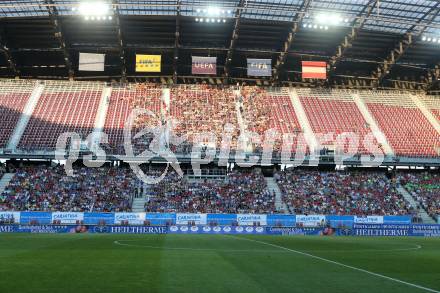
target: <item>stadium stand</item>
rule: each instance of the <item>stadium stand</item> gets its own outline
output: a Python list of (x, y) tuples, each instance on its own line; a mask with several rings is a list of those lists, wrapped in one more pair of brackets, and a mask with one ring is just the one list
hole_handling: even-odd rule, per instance
[(386, 136), (396, 155), (402, 156), (421, 157), (439, 157), (438, 148), (440, 145), (440, 136), (422, 113), (416, 106), (407, 94), (396, 93), (392, 92), (383, 92), (363, 91), (359, 94), (366, 104), (369, 110), (376, 120), (379, 126)]
[(23, 111), (27, 101), (30, 97), (35, 86), (35, 81), (7, 80), (2, 80), (0, 83), (0, 130), (1, 128), (0, 137), (0, 148), (5, 148)]
[(440, 175), (433, 173), (429, 173), (415, 173), (399, 174), (400, 182), (411, 194), (414, 198), (428, 213), (431, 217), (436, 218), (440, 215)]
[[(227, 213), (276, 213), (274, 192), (268, 189), (264, 176), (254, 168), (248, 171), (233, 171), (213, 179), (190, 179), (186, 177), (179, 177), (176, 172), (169, 172), (160, 183), (149, 186), (143, 185), (131, 170), (123, 167), (74, 168), (74, 176), (66, 177), (63, 166), (28, 166), (15, 169), (14, 176), (0, 197), (0, 210), (35, 211), (92, 211), (96, 212), (131, 211), (133, 196), (146, 196), (145, 212)], [(411, 206), (396, 190), (394, 180), (388, 178), (384, 173), (361, 171), (344, 172), (290, 169), (275, 173), (274, 177), (282, 193), (282, 200), (287, 205), (289, 213), (300, 214), (354, 215), (362, 216), (373, 215), (417, 215), (416, 207)], [(440, 178), (437, 174), (412, 174), (400, 173), (400, 182), (433, 218), (440, 213), (440, 200), (439, 196)], [(161, 171), (146, 171), (147, 175), (156, 177), (160, 175)]]
[(0, 197), (0, 210), (33, 211), (93, 211), (98, 212), (121, 211), (129, 211), (131, 207), (131, 199), (136, 194), (138, 185), (139, 184), (131, 170), (122, 168), (111, 168), (107, 167), (97, 168), (76, 168), (74, 171), (74, 176), (67, 177), (62, 166), (49, 167), (45, 166), (30, 166), (17, 169), (13, 178), (5, 190)]
[(189, 212), (196, 213), (200, 212), (207, 213), (275, 213), (274, 196), (267, 188), (264, 178), (261, 174), (253, 172), (243, 172), (235, 171), (228, 174), (224, 180), (198, 180), (188, 181), (183, 178), (179, 178), (175, 172), (169, 173), (163, 181), (153, 187), (153, 189), (149, 195), (150, 200), (146, 205), (146, 211), (151, 212)]
[(219, 145), (222, 139), (222, 134), (226, 123), (232, 124), (235, 128), (233, 135), (232, 145), (236, 146), (239, 128), (238, 127), (236, 108), (235, 104), (236, 100), (235, 96), (231, 88), (213, 87), (206, 85), (183, 85), (175, 87), (171, 91), (170, 118), (176, 120), (176, 124), (175, 131), (178, 136), (186, 135), (190, 144), (194, 139), (194, 135), (198, 133), (210, 132), (214, 134), (217, 140), (217, 145)]
[(415, 211), (395, 189), (392, 182), (386, 177), (384, 173), (372, 172), (326, 172), (302, 170), (289, 170), (282, 172), (278, 172), (275, 177), (283, 194), (283, 199), (286, 203), (290, 211), (295, 214), (322, 214), (345, 215), (404, 215), (413, 214)]
[[(281, 134), (289, 133), (298, 135), (303, 133), (289, 93), (286, 88), (270, 88), (247, 86), (241, 87), (240, 94), (236, 95), (233, 87), (217, 87), (205, 85), (181, 85), (171, 88), (169, 107), (162, 98), (163, 90), (162, 85), (148, 84), (131, 84), (124, 86), (112, 86), (112, 93), (108, 99), (108, 107), (103, 128), (109, 137), (108, 150), (116, 154), (123, 154), (123, 130), (125, 121), (133, 109), (140, 108), (150, 110), (156, 115), (154, 119), (145, 115), (138, 117), (132, 130), (133, 136), (144, 128), (175, 121), (175, 132), (178, 136), (187, 135), (188, 142), (172, 149), (177, 152), (188, 153), (195, 133), (213, 132), (219, 144), (226, 122), (235, 126), (232, 147), (236, 149), (238, 135), (242, 126), (238, 121), (238, 116), (242, 116), (245, 129), (263, 135), (269, 129), (275, 129)], [(104, 86), (101, 82), (76, 82), (46, 81), (44, 90), (39, 99), (31, 117), (18, 144), (18, 149), (24, 151), (53, 150), (58, 136), (64, 132), (78, 132), (83, 139), (94, 129)], [(397, 156), (434, 158), (438, 156), (440, 145), (440, 135), (407, 93), (397, 92), (359, 91), (358, 94)], [(315, 89), (295, 89), (313, 131), (316, 135), (330, 132), (336, 135), (345, 132), (353, 132), (359, 134), (361, 139), (371, 132), (370, 126), (365, 120), (353, 99), (354, 91)], [(0, 148), (5, 148), (19, 120), (25, 106), (35, 86), (35, 82), (13, 81), (4, 80), (0, 97), (1, 109), (5, 118), (0, 122), (3, 130), (0, 136)], [(419, 94), (418, 97), (434, 115), (438, 120), (440, 115), (438, 97)], [(136, 149), (144, 149), (152, 137), (148, 136), (135, 142)], [(275, 143), (275, 152), (281, 149), (281, 138)], [(362, 145), (360, 153), (369, 153)], [(331, 142), (324, 146), (330, 147), (335, 144)], [(11, 94), (16, 102), (11, 103)], [(254, 151), (260, 150), (255, 146)]]
[(65, 132), (76, 132), (84, 139), (93, 131), (96, 116), (103, 89), (103, 83), (82, 82), (78, 83), (74, 82), (50, 82), (48, 81), (29, 122), (21, 138), (19, 145), (20, 149), (29, 151), (54, 150), (59, 135)]
[(162, 96), (162, 88), (153, 84), (138, 84), (125, 87), (113, 87), (109, 101), (109, 105), (104, 126), (104, 132), (109, 136), (109, 147), (113, 154), (123, 154), (124, 126), (132, 110), (137, 108), (151, 111), (157, 117), (156, 121), (154, 118), (147, 115), (142, 115), (134, 122), (134, 126), (132, 130), (132, 135), (135, 135), (139, 131), (145, 127), (156, 126), (161, 119), (161, 114), (163, 107), (161, 98)]
[(336, 137), (342, 133), (347, 132), (356, 133), (359, 137), (359, 153), (369, 153), (362, 143), (366, 135), (372, 132), (370, 127), (363, 117), (360, 111), (354, 101), (352, 93), (348, 91), (331, 91), (323, 89), (297, 89), (298, 95), (306, 113), (314, 134), (322, 134), (333, 133), (332, 141), (321, 142), (324, 146), (334, 148)]
[[(302, 132), (302, 130), (290, 98), (288, 93), (282, 90), (277, 92), (275, 91), (269, 91), (261, 87), (253, 87), (249, 86), (243, 88), (241, 92), (243, 111), (242, 111), (249, 131), (255, 132), (263, 137), (265, 132), (269, 129), (276, 129), (281, 135), (286, 134), (298, 134)], [(281, 140), (277, 140), (275, 146), (275, 150), (280, 150)], [(298, 142), (296, 139), (293, 143), (295, 146)]]

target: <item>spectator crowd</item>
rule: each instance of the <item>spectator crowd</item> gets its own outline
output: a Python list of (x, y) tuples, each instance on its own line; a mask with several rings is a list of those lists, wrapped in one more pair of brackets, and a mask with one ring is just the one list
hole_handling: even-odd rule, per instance
[(149, 200), (145, 207), (147, 212), (164, 212), (215, 213), (271, 213), (275, 212), (275, 208), (274, 201), (275, 195), (267, 189), (266, 183), (263, 175), (255, 172), (242, 172), (234, 171), (229, 174), (222, 180), (205, 180), (189, 181), (183, 178), (179, 178), (174, 172), (168, 174), (165, 179), (158, 184), (154, 186), (150, 193)]
[(404, 186), (410, 193), (413, 197), (428, 213), (431, 217), (436, 218), (440, 215), (440, 174), (430, 173), (425, 172), (423, 173), (414, 173), (400, 174), (399, 178), (400, 180), (400, 184)]
[(404, 215), (413, 214), (415, 210), (396, 190), (394, 184), (384, 173), (376, 172), (330, 172), (299, 170), (288, 170), (284, 172), (278, 172), (275, 176), (283, 195), (283, 199), (292, 213), (299, 214), (321, 214), (344, 215)]
[(75, 168), (73, 176), (66, 176), (63, 166), (56, 166), (52, 167), (42, 166), (31, 166), (18, 169), (11, 181), (4, 191), (0, 196), (0, 210), (33, 211), (92, 211), (96, 212), (127, 211), (131, 210), (131, 197), (136, 193), (138, 183), (130, 169), (108, 167), (96, 168)]
[[(275, 213), (275, 193), (268, 189), (265, 178), (258, 169), (246, 171), (232, 171), (223, 176), (216, 176), (216, 179), (190, 179), (178, 176), (176, 172), (170, 170), (158, 184), (148, 185), (142, 184), (130, 169), (122, 167), (107, 167), (95, 168), (75, 167), (73, 176), (66, 176), (63, 166), (29, 166), (16, 169), (14, 177), (0, 196), (0, 210), (35, 211), (89, 211), (97, 212), (130, 211), (133, 197), (139, 193), (146, 196), (145, 212), (229, 213)], [(396, 189), (396, 181), (387, 177), (385, 173), (358, 171), (328, 171), (290, 169), (274, 173), (274, 177), (282, 193), (282, 200), (292, 214), (363, 215), (409, 215), (417, 213), (415, 207), (411, 206)], [(433, 218), (440, 213), (440, 175), (431, 173), (403, 173), (398, 176), (401, 183)], [(161, 176), (162, 170), (150, 169), (145, 174), (154, 177)]]

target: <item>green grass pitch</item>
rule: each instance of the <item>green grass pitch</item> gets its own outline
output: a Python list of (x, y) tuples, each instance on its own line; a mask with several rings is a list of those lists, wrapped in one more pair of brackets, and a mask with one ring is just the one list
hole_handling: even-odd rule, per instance
[(283, 236), (175, 235), (84, 235), (0, 234), (0, 292), (107, 292), (225, 292), (254, 293), (262, 292), (339, 293), (403, 293), (440, 292), (440, 239), (412, 238), (299, 237)]

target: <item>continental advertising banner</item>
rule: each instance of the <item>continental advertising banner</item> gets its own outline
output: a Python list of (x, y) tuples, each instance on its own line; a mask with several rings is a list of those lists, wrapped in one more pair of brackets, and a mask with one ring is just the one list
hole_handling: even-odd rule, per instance
[(193, 74), (217, 75), (216, 61), (217, 63), (216, 57), (206, 57), (192, 56), (192, 74)]

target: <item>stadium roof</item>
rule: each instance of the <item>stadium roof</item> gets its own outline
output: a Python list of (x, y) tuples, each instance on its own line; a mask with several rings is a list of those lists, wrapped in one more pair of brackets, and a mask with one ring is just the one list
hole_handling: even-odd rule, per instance
[[(118, 79), (124, 76), (131, 78), (150, 76), (171, 76), (183, 83), (191, 76), (191, 56), (217, 56), (218, 78), (246, 79), (246, 58), (272, 58), (274, 76), (267, 81), (282, 81), (301, 82), (300, 60), (329, 61), (329, 85), (351, 80), (385, 86), (394, 81), (399, 81), (422, 85), (426, 88), (437, 86), (432, 81), (440, 78), (439, 72), (436, 68), (440, 61), (440, 2), (428, 0), (223, 0), (216, 1), (198, 0), (104, 0), (111, 8), (112, 19), (102, 21), (85, 20), (80, 14), (79, 0), (6, 0), (0, 2), (1, 27), (0, 36), (0, 76), (7, 77), (13, 76), (47, 78), (93, 78)], [(105, 73), (87, 73), (78, 71), (78, 52), (106, 53)], [(135, 72), (135, 57), (137, 53), (162, 54), (162, 72), (148, 75)], [(207, 23), (199, 20), (212, 18), (216, 21)], [(212, 16), (213, 8), (218, 15)]]

